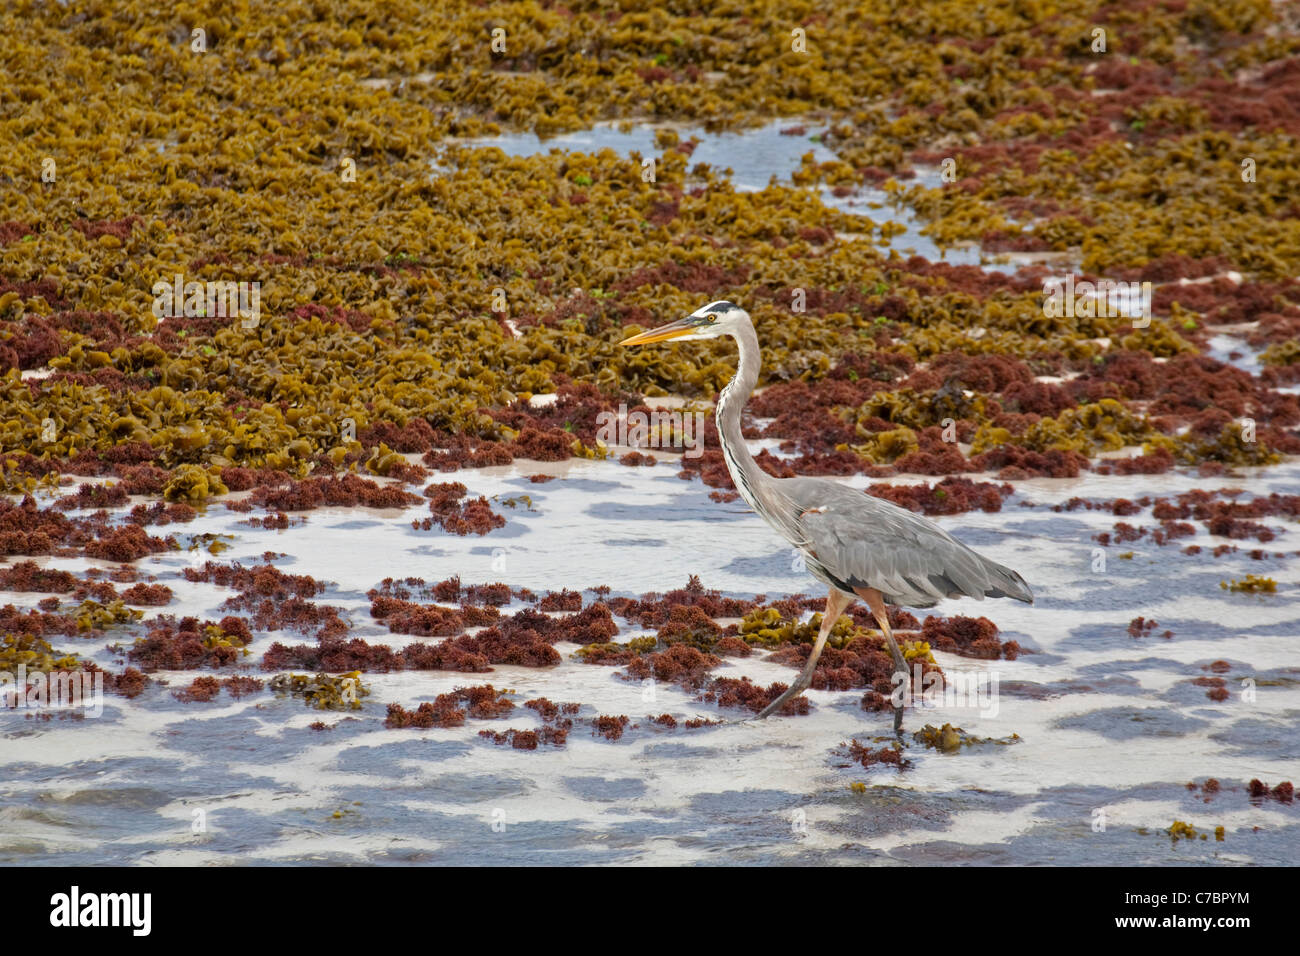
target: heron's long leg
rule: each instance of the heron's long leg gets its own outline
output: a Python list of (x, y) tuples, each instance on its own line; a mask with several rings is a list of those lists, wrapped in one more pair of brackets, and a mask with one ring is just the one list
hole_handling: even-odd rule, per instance
[(894, 663), (895, 693), (901, 692), (903, 704), (895, 704), (894, 709), (894, 734), (901, 737), (903, 709), (907, 698), (909, 682), (906, 660), (893, 635), (889, 624), (887, 610), (884, 603), (882, 594), (876, 589), (864, 588), (857, 591), (858, 595), (868, 604), (886, 639)]
[(762, 719), (780, 710), (785, 703), (801, 694), (809, 685), (825, 644), (834, 625), (844, 611), (853, 602), (853, 597), (833, 587), (829, 593), (818, 636), (805, 667), (790, 687), (761, 711), (755, 719)]

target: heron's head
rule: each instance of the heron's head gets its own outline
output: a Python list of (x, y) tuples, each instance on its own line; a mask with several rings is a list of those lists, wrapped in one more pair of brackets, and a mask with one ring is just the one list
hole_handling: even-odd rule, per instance
[(720, 300), (705, 305), (688, 316), (663, 326), (634, 336), (621, 342), (623, 346), (640, 345), (669, 340), (698, 340), (733, 334), (750, 321), (749, 314), (732, 302)]

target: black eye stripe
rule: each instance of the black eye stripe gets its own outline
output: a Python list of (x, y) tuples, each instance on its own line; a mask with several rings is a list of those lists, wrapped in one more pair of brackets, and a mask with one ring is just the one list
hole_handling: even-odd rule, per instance
[(700, 318), (700, 322), (706, 322), (710, 324), (716, 323), (718, 318), (737, 308), (734, 304), (727, 301), (718, 301), (702, 308), (697, 314)]

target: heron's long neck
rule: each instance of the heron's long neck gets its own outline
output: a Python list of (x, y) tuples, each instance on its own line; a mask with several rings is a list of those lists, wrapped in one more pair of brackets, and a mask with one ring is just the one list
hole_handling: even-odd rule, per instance
[(747, 448), (741, 429), (742, 410), (758, 380), (761, 364), (761, 352), (756, 333), (752, 326), (746, 322), (734, 335), (739, 348), (739, 357), (737, 373), (722, 391), (716, 407), (716, 419), (723, 453), (730, 473), (738, 491), (752, 507), (758, 486), (767, 480), (767, 474), (760, 469)]

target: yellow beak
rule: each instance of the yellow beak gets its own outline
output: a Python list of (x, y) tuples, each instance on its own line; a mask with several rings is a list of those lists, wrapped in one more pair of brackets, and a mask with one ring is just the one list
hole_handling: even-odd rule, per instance
[(623, 341), (619, 344), (623, 346), (642, 345), (681, 337), (695, 331), (695, 325), (692, 317), (687, 317), (649, 331), (641, 333)]

